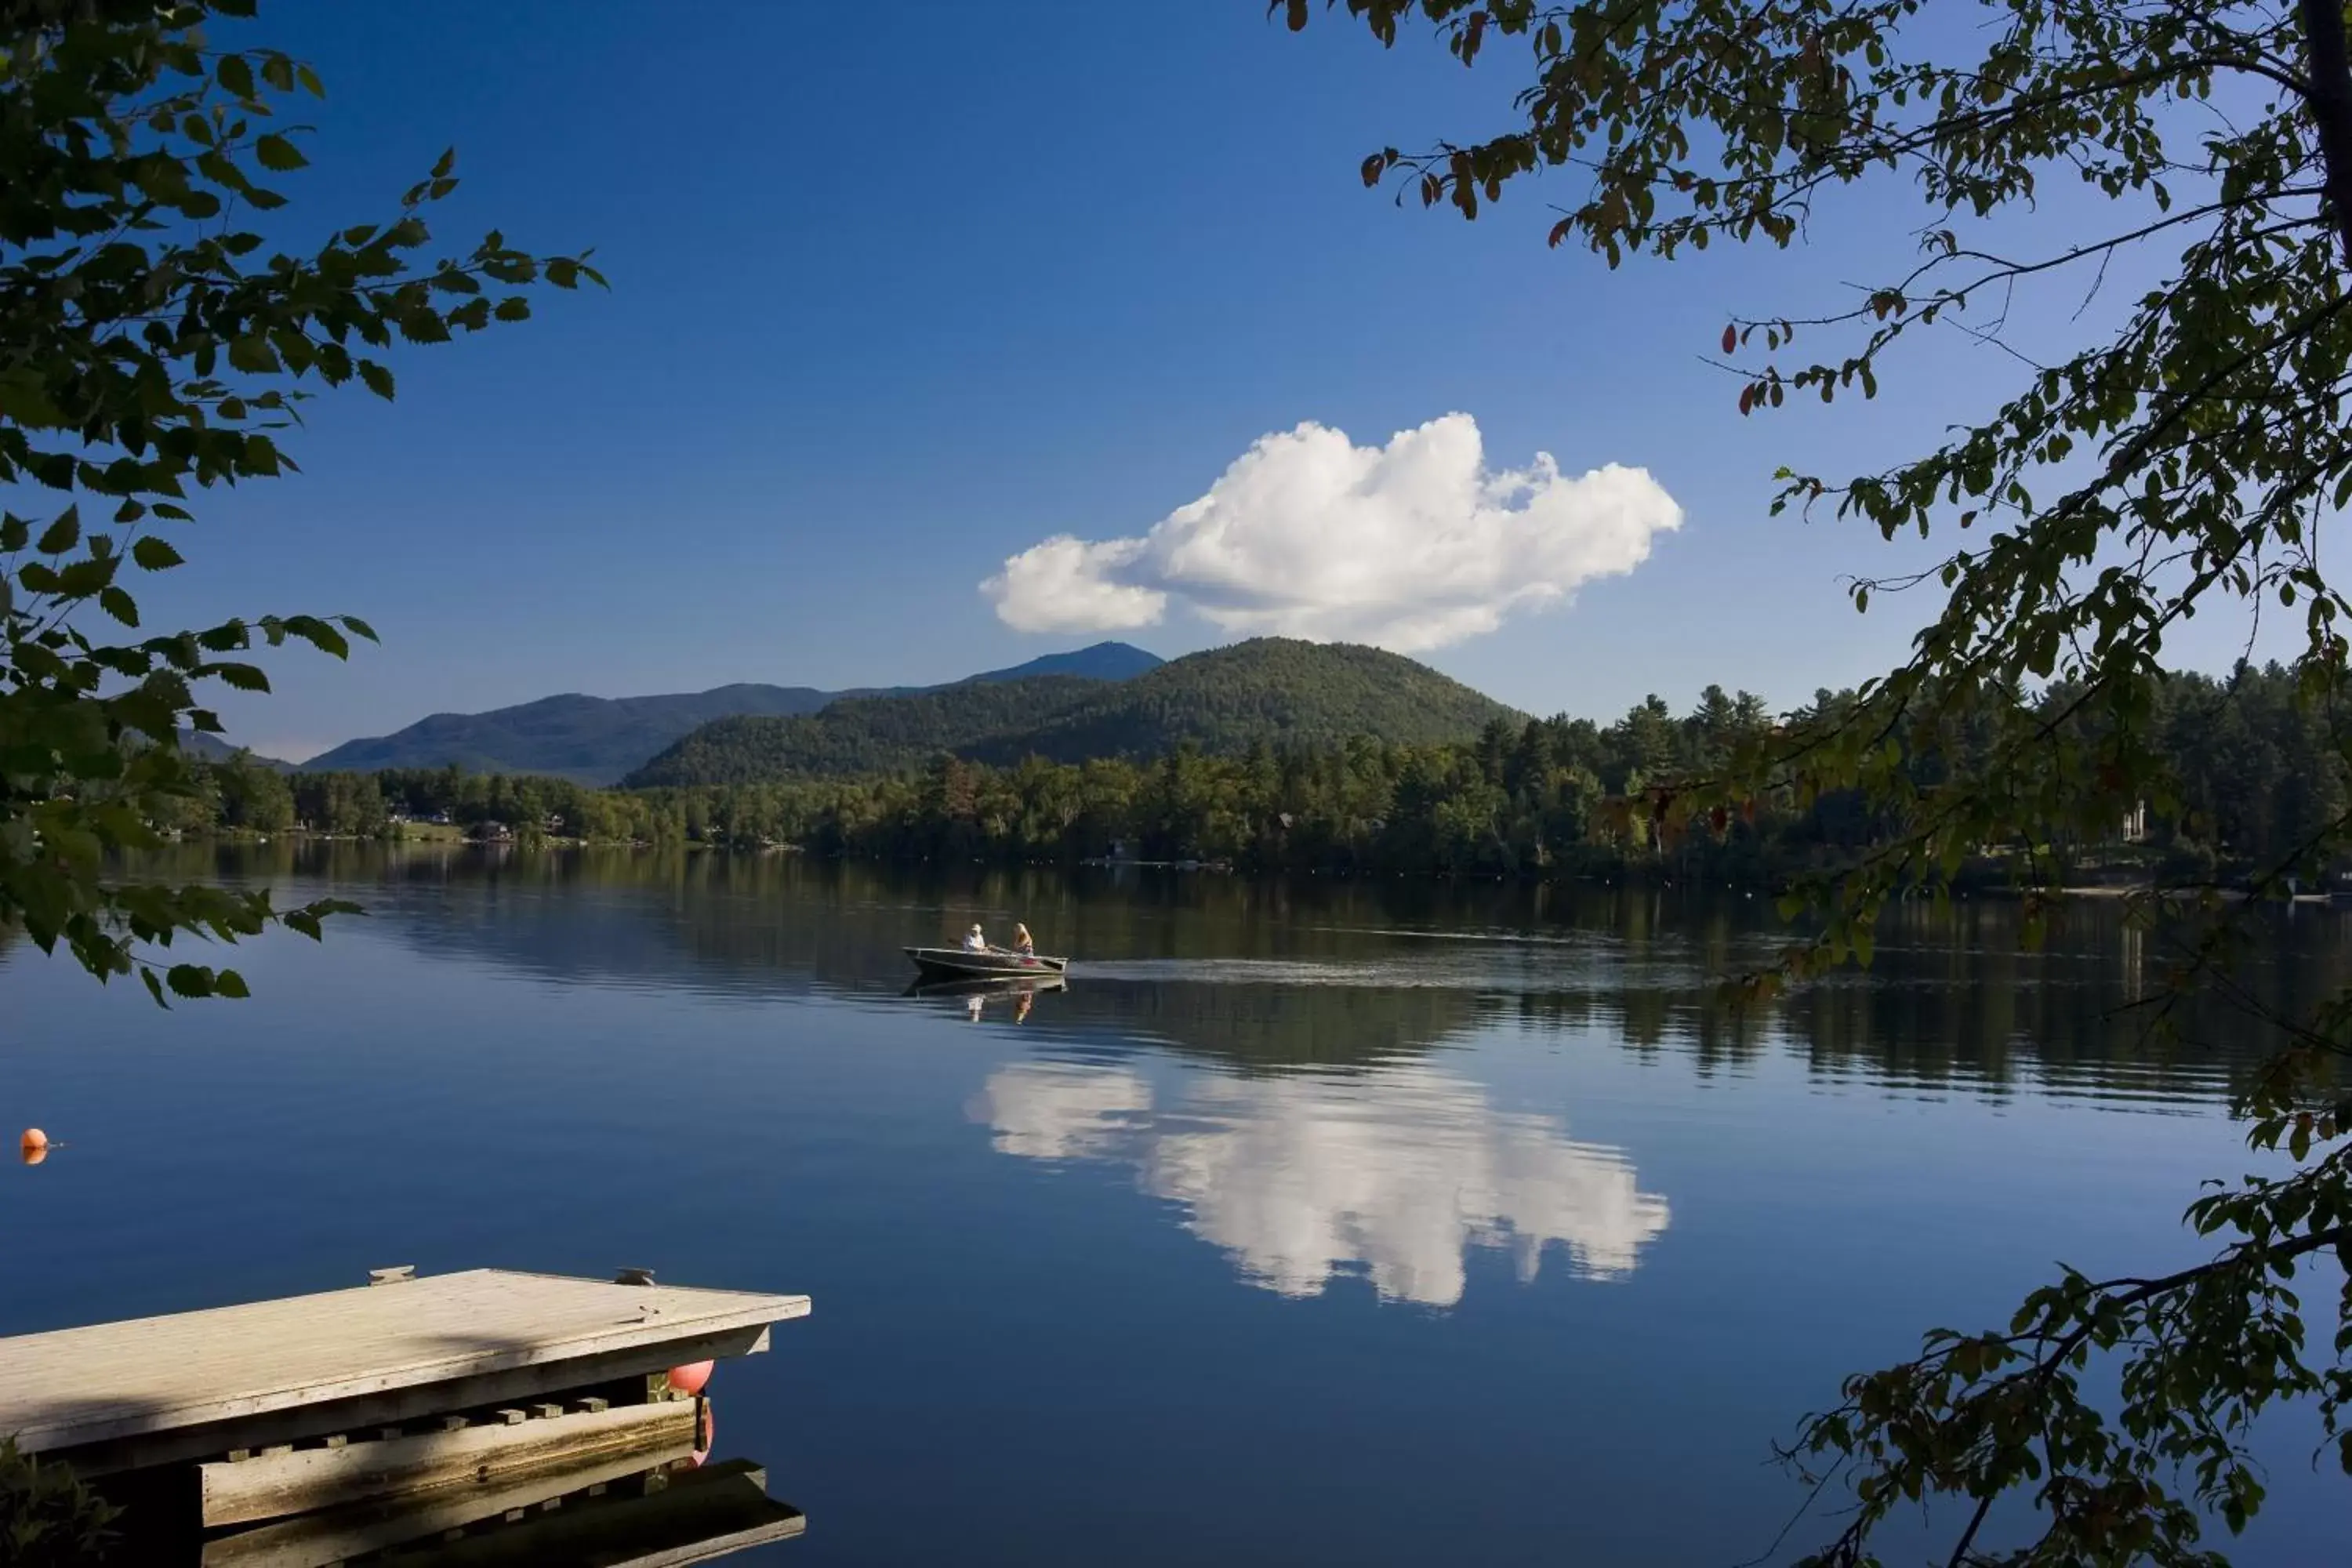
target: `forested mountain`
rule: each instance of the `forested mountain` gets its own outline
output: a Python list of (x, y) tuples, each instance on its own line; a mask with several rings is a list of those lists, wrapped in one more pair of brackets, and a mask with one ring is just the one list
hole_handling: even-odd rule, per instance
[[(700, 692), (612, 699), (568, 693), (482, 713), (437, 713), (389, 735), (347, 742), (302, 765), (318, 772), (457, 766), (474, 772), (540, 774), (595, 785), (614, 782), (697, 727), (740, 714), (779, 718), (814, 712), (845, 697), (902, 696), (944, 688), (857, 689), (847, 692), (740, 682)], [(1003, 683), (1047, 674), (1119, 681), (1160, 665), (1159, 658), (1129, 644), (1108, 642), (967, 678), (957, 685)]]
[(667, 748), (624, 780), (626, 788), (751, 783), (794, 774), (838, 775), (916, 769), (940, 752), (961, 752), (991, 738), (1032, 728), (1043, 715), (1064, 711), (1110, 683), (1064, 674), (1001, 680), (981, 680), (904, 695), (844, 698), (814, 715), (789, 718), (734, 717), (705, 724)]
[(1261, 638), (1187, 656), (1125, 683), (1096, 689), (1065, 710), (1017, 731), (994, 735), (962, 751), (973, 760), (1005, 763), (1034, 753), (1063, 763), (1110, 757), (1153, 758), (1189, 743), (1210, 754), (1234, 754), (1260, 742), (1307, 747), (1365, 735), (1391, 744), (1418, 745), (1465, 742), (1493, 720), (1520, 721), (1526, 717), (1412, 659), (1370, 647)]
[(1187, 656), (1121, 682), (1045, 675), (906, 695), (843, 700), (809, 717), (721, 720), (688, 735), (627, 778), (632, 788), (740, 784), (794, 775), (841, 775), (906, 771), (944, 752), (983, 762), (1010, 763), (1035, 753), (1058, 762), (1156, 757), (1189, 743), (1211, 754), (1234, 754), (1258, 743), (1307, 745), (1366, 734), (1400, 745), (1465, 741), (1491, 721), (1519, 715), (1411, 659), (1369, 647), (1267, 638)]
[(194, 731), (182, 730), (179, 735), (179, 745), (184, 752), (209, 763), (226, 763), (241, 756), (255, 765), (280, 772), (288, 771), (294, 765), (276, 758), (260, 756), (223, 739), (219, 736)]
[(709, 721), (735, 714), (789, 715), (816, 711), (838, 694), (808, 688), (742, 683), (699, 692), (611, 699), (570, 693), (476, 714), (436, 714), (387, 736), (351, 741), (309, 761), (305, 771), (373, 771), (386, 768), (457, 766), (472, 772), (536, 773), (598, 784), (612, 782), (679, 736)]

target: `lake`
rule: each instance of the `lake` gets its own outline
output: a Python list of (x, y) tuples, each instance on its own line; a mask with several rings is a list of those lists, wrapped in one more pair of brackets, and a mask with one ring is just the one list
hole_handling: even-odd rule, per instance
[[(2066, 1261), (2091, 1271), (2152, 1272), (2203, 1255), (2176, 1222), (2200, 1180), (2252, 1167), (2223, 1106), (2241, 1058), (2221, 1025), (2151, 1060), (2119, 1006), (2153, 990), (2158, 956), (2103, 902), (2062, 910), (2041, 952), (2021, 950), (2013, 905), (1990, 900), (1893, 918), (1870, 975), (1841, 977), (1738, 1024), (1708, 1007), (1714, 979), (1766, 957), (1779, 939), (1769, 900), (1722, 892), (1345, 881), (1266, 886), (1213, 875), (892, 872), (783, 858), (270, 847), (184, 850), (169, 868), (359, 898), (371, 915), (239, 950), (254, 999), (157, 1008), (16, 946), (0, 952), (0, 1125), (40, 1125), (66, 1146), (1, 1178), (0, 1333), (358, 1284), (371, 1266), (509, 1267), (596, 1276), (643, 1265), (670, 1282), (811, 1293), (815, 1311), (712, 1382), (719, 1453), (764, 1462), (772, 1492), (807, 1511), (805, 1537), (738, 1560), (785, 1563), (1330, 1562), (1740, 1563), (1764, 1552), (1801, 1496), (1769, 1451), (1851, 1372), (1901, 1358), (1930, 1323), (1984, 1326)], [(1075, 963), (1072, 987), (1034, 1000), (908, 997), (903, 947), (1018, 919)], [(2317, 1427), (2288, 1418), (2266, 1439), (2273, 1503), (2234, 1552), (2246, 1564), (2339, 1558), (2347, 1484), (2308, 1463)], [(2276, 913), (2263, 987), (2299, 996), (2352, 976), (2352, 918), (2309, 908)]]

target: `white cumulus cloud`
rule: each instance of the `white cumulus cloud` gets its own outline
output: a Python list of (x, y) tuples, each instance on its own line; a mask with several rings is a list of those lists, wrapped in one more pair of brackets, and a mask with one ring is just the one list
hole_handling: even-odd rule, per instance
[(1318, 1295), (1342, 1268), (1360, 1268), (1382, 1298), (1450, 1308), (1463, 1298), (1471, 1247), (1508, 1248), (1522, 1280), (1533, 1280), (1547, 1251), (1558, 1247), (1576, 1276), (1606, 1280), (1628, 1276), (1671, 1220), (1666, 1199), (1643, 1191), (1622, 1151), (1570, 1139), (1552, 1119), (1495, 1110), (1476, 1085), (1425, 1066), (1381, 1067), (1358, 1074), (1243, 1079), (1202, 1075), (1176, 1106), (1158, 1107), (1150, 1083), (1126, 1068), (1019, 1062), (996, 1070), (967, 1110), (991, 1126), (998, 1151), (1028, 1159), (1106, 1161), (1131, 1164), (1146, 1192), (1182, 1206), (1188, 1229), (1230, 1255), (1245, 1279), (1287, 1296)]
[(1024, 1063), (998, 1070), (966, 1109), (971, 1117), (992, 1126), (994, 1148), (1001, 1152), (1035, 1160), (1104, 1159), (1115, 1155), (1122, 1134), (1141, 1124), (1153, 1106), (1150, 1086), (1134, 1074), (1117, 1069)]
[(1084, 632), (1133, 629), (1160, 621), (1168, 595), (1156, 589), (1118, 582), (1113, 574), (1131, 565), (1141, 553), (1144, 542), (1131, 539), (1093, 544), (1062, 534), (1006, 560), (1003, 572), (982, 585), (996, 602), (1000, 617), (1019, 629), (1031, 632)]
[(982, 584), (1002, 620), (1021, 631), (1123, 631), (1158, 623), (1174, 600), (1236, 636), (1277, 635), (1422, 651), (1496, 629), (1510, 614), (1562, 602), (1588, 581), (1629, 573), (1649, 556), (1654, 536), (1680, 526), (1682, 510), (1646, 470), (1612, 464), (1570, 478), (1544, 452), (1521, 469), (1490, 469), (1475, 419), (1457, 412), (1393, 436), (1384, 447), (1357, 447), (1344, 432), (1311, 422), (1260, 438), (1197, 500), (1171, 512), (1139, 537), (1091, 542), (1058, 535), (1007, 559), (1003, 572)]

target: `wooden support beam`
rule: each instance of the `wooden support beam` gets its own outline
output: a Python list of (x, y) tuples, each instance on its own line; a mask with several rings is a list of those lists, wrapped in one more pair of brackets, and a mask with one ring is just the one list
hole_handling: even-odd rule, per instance
[(608, 1458), (579, 1466), (535, 1471), (406, 1498), (372, 1501), (306, 1514), (212, 1537), (202, 1549), (202, 1568), (329, 1568), (364, 1554), (406, 1546), (403, 1558), (419, 1542), (463, 1541), (468, 1525), (504, 1515), (509, 1510), (578, 1493), (583, 1500), (603, 1495), (614, 1485), (645, 1470), (688, 1458), (688, 1449), (675, 1446)]
[(604, 1458), (694, 1442), (696, 1411), (688, 1405), (633, 1405), (528, 1421), (516, 1410), (516, 1420), (331, 1448), (277, 1449), (239, 1462), (199, 1465), (200, 1521), (205, 1528), (284, 1517), (370, 1500), (481, 1483), (520, 1472), (577, 1466)]

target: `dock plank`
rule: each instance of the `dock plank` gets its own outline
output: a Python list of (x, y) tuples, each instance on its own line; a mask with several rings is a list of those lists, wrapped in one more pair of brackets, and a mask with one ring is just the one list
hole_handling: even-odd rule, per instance
[(535, 1382), (551, 1390), (568, 1364), (593, 1366), (600, 1376), (634, 1357), (659, 1366), (663, 1353), (734, 1336), (754, 1349), (767, 1325), (807, 1315), (809, 1298), (668, 1286), (628, 1286), (549, 1275), (480, 1269), (172, 1315), (0, 1339), (0, 1434), (13, 1434), (27, 1453), (73, 1448), (461, 1381), (518, 1388)]
[(460, 1485), (477, 1485), (520, 1472), (574, 1467), (616, 1454), (684, 1444), (690, 1451), (700, 1414), (692, 1405), (667, 1403), (610, 1408), (504, 1426), (487, 1426), (335, 1447), (305, 1448), (237, 1463), (219, 1462), (198, 1466), (199, 1518), (210, 1528), (310, 1512), (387, 1496), (418, 1494)]

